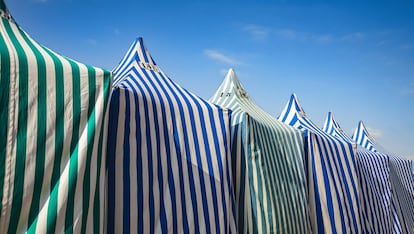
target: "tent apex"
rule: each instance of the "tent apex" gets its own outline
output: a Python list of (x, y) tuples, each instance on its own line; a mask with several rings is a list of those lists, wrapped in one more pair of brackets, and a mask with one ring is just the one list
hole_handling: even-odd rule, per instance
[(10, 21), (10, 20), (13, 21), (13, 18), (10, 13), (4, 1), (5, 0), (0, 0), (0, 17), (4, 18)]

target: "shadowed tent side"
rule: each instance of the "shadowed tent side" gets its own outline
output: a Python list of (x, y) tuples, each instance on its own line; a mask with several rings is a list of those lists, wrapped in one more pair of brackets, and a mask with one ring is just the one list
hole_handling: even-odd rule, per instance
[(231, 111), (211, 104), (184, 89), (169, 78), (157, 65), (144, 45), (142, 38), (138, 38), (133, 43), (118, 66), (114, 70), (113, 96), (110, 105), (110, 124), (108, 146), (108, 210), (107, 233), (236, 233), (233, 190), (230, 166), (230, 131)]
[(222, 83), (212, 98), (212, 102), (232, 110), (232, 142), (231, 146), (232, 156), (232, 169), (235, 192), (238, 227), (239, 233), (310, 233), (307, 209), (307, 193), (305, 173), (303, 162), (303, 137), (300, 131), (280, 122), (254, 104), (238, 79), (234, 71), (230, 69)]
[(0, 230), (5, 233), (52, 233), (73, 232), (80, 233), (103, 232), (105, 176), (105, 150), (102, 150), (106, 144), (106, 111), (110, 94), (111, 76), (109, 71), (85, 65), (62, 56), (39, 44), (14, 22), (3, 0), (0, 3), (0, 121), (2, 125), (0, 133)]

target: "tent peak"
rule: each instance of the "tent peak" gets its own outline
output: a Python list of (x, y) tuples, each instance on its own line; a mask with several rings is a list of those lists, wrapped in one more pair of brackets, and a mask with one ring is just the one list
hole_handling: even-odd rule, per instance
[(227, 83), (231, 90), (229, 90), (229, 94), (231, 92), (233, 92), (239, 97), (249, 98), (246, 91), (239, 80), (233, 68), (229, 68), (228, 72), (225, 79), (225, 83)]
[(0, 0), (0, 17), (4, 18), (10, 21), (13, 21), (13, 18), (8, 9), (4, 1), (5, 0)]
[(225, 98), (232, 98), (236, 97), (237, 100), (239, 98), (250, 99), (246, 91), (238, 79), (234, 69), (230, 68), (221, 84), (213, 96), (210, 100), (213, 102), (217, 102), (218, 99)]
[[(117, 67), (113, 69), (113, 73), (115, 78), (114, 83), (115, 85), (123, 77), (127, 76), (128, 72), (130, 72), (133, 66), (138, 66), (149, 71), (160, 72), (160, 69), (155, 62), (147, 49), (145, 45), (142, 37), (137, 37), (133, 42), (127, 52), (121, 60)], [(134, 61), (134, 63), (130, 63), (127, 61)]]
[(302, 116), (306, 116), (306, 114), (301, 104), (300, 103), (299, 99), (296, 93), (292, 93), (291, 97), (290, 102), (294, 107), (297, 113), (298, 113)]

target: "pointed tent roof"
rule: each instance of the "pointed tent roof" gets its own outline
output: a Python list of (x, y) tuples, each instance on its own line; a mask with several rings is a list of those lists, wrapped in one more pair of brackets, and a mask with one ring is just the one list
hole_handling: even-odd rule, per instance
[(352, 137), (353, 140), (359, 145), (373, 152), (378, 152), (376, 144), (374, 139), (369, 133), (363, 122), (364, 121), (360, 121)]
[(331, 135), (339, 138), (347, 142), (353, 143), (354, 141), (345, 133), (336, 120), (332, 112), (329, 112), (324, 124), (323, 129), (326, 132)]
[(299, 129), (312, 131), (321, 135), (330, 137), (315, 124), (312, 121), (307, 115), (302, 106), (296, 94), (294, 93), (293, 93), (278, 118), (281, 122), (289, 124), (289, 125)]
[(93, 232), (103, 232), (102, 223), (104, 211), (103, 188), (104, 190), (104, 161), (101, 156), (103, 147), (106, 143), (104, 131), (105, 113), (110, 93), (111, 73), (102, 69), (91, 67), (64, 57), (39, 44), (18, 25), (14, 21), (3, 0), (0, 0), (0, 123), (0, 157), (3, 161), (0, 165), (0, 231), (11, 233), (34, 232), (47, 233), (60, 233), (66, 231)]
[[(238, 220), (238, 232), (243, 233), (247, 232), (270, 233), (278, 232), (283, 233), (304, 233), (308, 232), (306, 181), (303, 162), (303, 137), (300, 131), (280, 122), (255, 104), (248, 95), (233, 69), (229, 69), (228, 73), (219, 88), (210, 100), (214, 103), (232, 110), (232, 163)], [(276, 221), (276, 217), (282, 219), (281, 223)]]
[[(227, 73), (223, 81), (213, 96), (210, 101), (219, 105), (231, 109), (233, 113), (239, 111), (247, 113), (251, 117), (266, 124), (281, 126), (285, 128), (291, 129), (291, 127), (280, 122), (268, 113), (254, 103), (241, 83), (238, 78), (234, 70), (235, 69), (230, 68)], [(221, 97), (228, 97), (224, 99)]]
[(145, 46), (142, 38), (136, 38), (122, 60), (114, 70), (114, 88), (110, 106), (108, 157), (108, 232), (133, 232), (144, 233), (163, 232), (186, 233), (190, 232), (201, 233), (219, 233), (236, 231), (233, 209), (234, 203), (230, 173), (230, 137), (228, 131), (230, 127), (230, 111), (212, 104), (187, 91), (168, 77), (158, 66)]
[(359, 206), (357, 168), (353, 146), (348, 142), (338, 138), (331, 136), (322, 130), (308, 118), (297, 97), (296, 94), (292, 94), (284, 109), (278, 119), (288, 124), (304, 131), (307, 140), (308, 160), (307, 163), (310, 177), (309, 191), (315, 191), (309, 194), (311, 211), (310, 217), (313, 231), (318, 232), (344, 232), (345, 227), (350, 226), (354, 232), (359, 232), (361, 227), (360, 223), (358, 207)]

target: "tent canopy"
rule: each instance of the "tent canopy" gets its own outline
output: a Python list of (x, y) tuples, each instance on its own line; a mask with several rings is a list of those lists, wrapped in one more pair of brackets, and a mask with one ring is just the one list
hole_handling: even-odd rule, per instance
[(308, 180), (309, 193), (310, 215), (313, 233), (341, 233), (345, 232), (349, 229), (353, 232), (360, 232), (361, 228), (358, 208), (359, 204), (357, 169), (352, 144), (331, 136), (316, 126), (308, 117), (300, 104), (296, 94), (293, 94), (279, 117), (281, 121), (302, 130), (305, 135), (306, 160)]
[(114, 70), (114, 79), (113, 94), (110, 105), (110, 122), (108, 152), (108, 232), (123, 233), (157, 233), (162, 232), (183, 233), (221, 233), (236, 232), (230, 165), (230, 111), (211, 104), (184, 89), (170, 79), (157, 65), (144, 45), (142, 38), (138, 38), (133, 43), (120, 63)]
[(105, 160), (102, 156), (102, 148), (106, 143), (104, 129), (106, 107), (109, 99), (109, 90), (111, 79), (110, 72), (82, 64), (61, 56), (36, 42), (14, 22), (3, 0), (0, 0), (0, 67), (1, 71), (0, 84), (0, 143), (0, 231), (11, 233), (34, 232), (47, 233), (61, 233), (65, 231), (86, 232), (102, 232), (104, 213), (104, 180)]
[(300, 131), (280, 122), (257, 106), (250, 98), (235, 74), (234, 70), (230, 69), (222, 83), (212, 98), (212, 102), (232, 110), (232, 165), (238, 225), (238, 231), (242, 233), (308, 233), (306, 178), (304, 173), (303, 156), (303, 137)]

